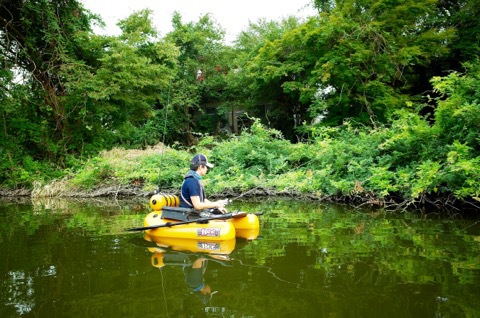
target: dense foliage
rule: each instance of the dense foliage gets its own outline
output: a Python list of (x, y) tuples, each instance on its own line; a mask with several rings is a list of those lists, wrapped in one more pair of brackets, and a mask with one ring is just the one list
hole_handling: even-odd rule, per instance
[[(472, 198), (477, 199), (480, 195), (480, 165), (478, 153), (464, 141), (455, 140), (446, 146), (441, 140), (450, 134), (441, 131), (437, 125), (431, 127), (421, 118), (407, 113), (400, 115), (394, 126), (387, 128), (383, 127), (375, 129), (353, 127), (350, 123), (334, 128), (323, 128), (312, 131), (311, 142), (294, 144), (284, 138), (278, 130), (268, 129), (256, 119), (251, 129), (220, 143), (206, 137), (193, 151), (205, 153), (216, 165), (203, 180), (209, 195), (228, 195), (235, 198), (254, 193), (278, 193), (307, 196), (312, 198), (337, 200), (341, 198), (376, 205), (391, 205), (393, 209), (429, 202), (438, 206), (455, 203), (455, 197), (476, 206)], [(141, 193), (149, 193), (159, 188), (163, 192), (177, 194), (184, 176), (188, 170), (188, 164), (192, 150), (154, 147), (141, 151), (116, 148), (86, 162), (79, 170), (70, 172), (67, 178), (55, 182), (46, 187), (37, 187), (33, 194), (37, 196), (73, 196), (96, 193), (104, 194), (103, 189), (110, 187), (110, 194), (124, 193), (124, 189), (132, 188)], [(413, 131), (422, 131), (422, 135), (412, 134)]]
[[(176, 186), (189, 150), (210, 152), (217, 162), (216, 172), (212, 173), (212, 192), (245, 191), (257, 188), (331, 196), (361, 196), (370, 200), (397, 197), (415, 201), (448, 196), (477, 201), (480, 187), (479, 82), (480, 25), (478, 18), (480, 4), (478, 0), (452, 1), (317, 0), (313, 2), (319, 13), (305, 21), (292, 17), (279, 21), (260, 20), (249, 25), (230, 46), (223, 42), (224, 31), (211, 16), (205, 15), (196, 22), (183, 23), (179, 12), (172, 16), (173, 31), (161, 38), (154, 28), (149, 10), (138, 11), (118, 23), (122, 32), (119, 36), (102, 36), (92, 33), (91, 24), (102, 22), (76, 1), (28, 1), (8, 0), (0, 3), (0, 111), (2, 122), (0, 133), (0, 181), (3, 188), (33, 188), (78, 171), (74, 184), (91, 189), (106, 181), (115, 183)], [(159, 159), (134, 164), (121, 175), (99, 152), (118, 147), (137, 149), (155, 145), (160, 142), (174, 146)], [(239, 136), (233, 136), (228, 118), (240, 108), (259, 120)], [(164, 160), (170, 164), (160, 174), (155, 171)], [(173, 152), (180, 160), (167, 159)], [(210, 136), (228, 137), (222, 140)]]

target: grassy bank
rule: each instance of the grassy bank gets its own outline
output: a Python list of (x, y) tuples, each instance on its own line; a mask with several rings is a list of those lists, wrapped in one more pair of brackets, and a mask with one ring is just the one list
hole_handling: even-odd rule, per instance
[(76, 170), (66, 172), (65, 177), (46, 184), (35, 183), (31, 195), (37, 197), (60, 196), (92, 196), (149, 195), (158, 188), (167, 193), (177, 193), (193, 153), (203, 152), (216, 165), (203, 180), (209, 196), (227, 195), (233, 197), (252, 195), (287, 195), (304, 196), (320, 200), (346, 201), (359, 205), (366, 203), (394, 208), (430, 204), (438, 206), (469, 206), (479, 210), (480, 172), (479, 157), (472, 156), (467, 146), (455, 142), (451, 145), (438, 145), (438, 137), (423, 121), (411, 116), (398, 121), (391, 127), (372, 130), (353, 128), (347, 123), (341, 127), (311, 130), (310, 142), (293, 144), (283, 138), (278, 131), (266, 128), (257, 121), (248, 131), (224, 141), (216, 141), (208, 136), (193, 149), (177, 149), (160, 145), (143, 150), (129, 150), (118, 148), (103, 152), (97, 157), (88, 160)]

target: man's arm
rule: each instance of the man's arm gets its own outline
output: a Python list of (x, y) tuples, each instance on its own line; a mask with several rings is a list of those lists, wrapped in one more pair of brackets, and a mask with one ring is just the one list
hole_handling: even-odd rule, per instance
[(218, 200), (213, 202), (206, 199), (202, 202), (200, 201), (200, 197), (198, 196), (191, 196), (191, 200), (193, 205), (196, 210), (200, 210), (212, 208), (216, 208), (220, 210), (223, 213), (227, 212), (226, 211), (225, 206), (228, 202), (228, 200)]

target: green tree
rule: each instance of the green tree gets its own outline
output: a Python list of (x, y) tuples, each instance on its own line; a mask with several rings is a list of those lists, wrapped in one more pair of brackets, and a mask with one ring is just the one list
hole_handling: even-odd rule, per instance
[(119, 22), (122, 33), (119, 37), (93, 35), (89, 24), (96, 19), (76, 1), (8, 1), (1, 4), (0, 58), (2, 62), (0, 74), (2, 127), (1, 136), (2, 179), (31, 182), (36, 178), (31, 173), (50, 170), (37, 161), (47, 160), (53, 164), (52, 169), (57, 165), (64, 167), (72, 163), (69, 159), (70, 155), (90, 155), (119, 143), (127, 144), (133, 142), (132, 136), (138, 128), (145, 125), (148, 117), (153, 116), (153, 106), (159, 103), (176, 70), (178, 50), (172, 45), (159, 40), (150, 20), (151, 11), (146, 10), (135, 13), (128, 18)]
[[(68, 93), (65, 80), (60, 74), (62, 68), (73, 60), (81, 60), (83, 51), (75, 34), (82, 31), (90, 32), (90, 23), (95, 17), (85, 10), (78, 1), (18, 1), (12, 0), (0, 2), (0, 75), (1, 81), (0, 108), (3, 125), (0, 134), (0, 155), (2, 174), (1, 181), (5, 180), (11, 184), (24, 186), (30, 184), (35, 177), (42, 179), (38, 174), (52, 172), (56, 163), (61, 163), (65, 159), (63, 155), (68, 147), (73, 129), (68, 120), (70, 114), (65, 102), (65, 97)], [(38, 159), (51, 161), (53, 165), (38, 163)]]
[(450, 1), (452, 0), (439, 0), (437, 4), (437, 23), (443, 26), (451, 27), (456, 29), (456, 37), (448, 44), (450, 48), (450, 53), (446, 61), (442, 61), (442, 66), (447, 70), (463, 71), (462, 63), (468, 61), (474, 61), (480, 54), (480, 22), (478, 18), (480, 14), (480, 1), (476, 0)]
[(99, 150), (110, 147), (117, 142), (124, 144), (133, 143), (142, 145), (144, 140), (135, 139), (132, 135), (138, 129), (144, 127), (150, 117), (155, 121), (154, 106), (162, 102), (162, 97), (169, 89), (170, 84), (177, 71), (177, 62), (178, 50), (169, 43), (158, 39), (157, 33), (152, 24), (150, 10), (142, 10), (131, 15), (118, 23), (123, 33), (119, 36), (98, 36), (84, 33), (82, 39), (83, 48), (90, 52), (96, 52), (93, 61), (89, 64), (81, 62), (65, 66), (62, 71), (62, 75), (67, 79), (67, 86), (70, 92), (69, 105), (73, 113), (72, 117), (78, 129), (75, 135), (78, 139), (74, 146), (93, 146), (93, 151)]
[[(39, 100), (33, 101), (37, 106), (35, 111), (42, 121), (48, 122), (49, 128), (42, 137), (41, 145), (36, 149), (40, 152), (42, 148), (46, 155), (56, 157), (58, 149), (64, 149), (68, 143), (69, 137), (68, 111), (62, 98), (66, 95), (65, 82), (59, 73), (63, 66), (67, 64), (71, 59), (79, 59), (82, 51), (77, 40), (73, 35), (79, 31), (89, 31), (92, 17), (77, 1), (13, 1), (3, 2), (0, 8), (0, 24), (1, 28), (0, 37), (1, 57), (5, 63), (1, 66), (7, 69), (16, 68), (18, 73), (22, 74), (24, 83), (30, 86)], [(53, 144), (49, 139), (52, 138)]]
[[(431, 18), (436, 12), (436, 0), (420, 2), (412, 1), (393, 2), (381, 1), (338, 1), (336, 6), (329, 14), (322, 14), (318, 20), (312, 23), (313, 28), (309, 35), (308, 43), (314, 43), (311, 53), (317, 52), (319, 57), (304, 92), (304, 97), (312, 100), (312, 115), (327, 113), (327, 121), (334, 123), (340, 122), (345, 118), (352, 117), (363, 122), (370, 122), (374, 127), (377, 121), (383, 122), (388, 121), (395, 110), (409, 107), (415, 101), (420, 101), (416, 88), (423, 80), (429, 82), (418, 73), (419, 67), (428, 65), (431, 61), (447, 54), (448, 48), (445, 43), (454, 36), (454, 30), (443, 26), (432, 27), (430, 23)], [(326, 87), (332, 87), (336, 93), (326, 96), (321, 94)]]
[[(221, 95), (224, 84), (223, 78), (225, 63), (225, 47), (223, 43), (224, 31), (208, 14), (199, 18), (198, 22), (183, 23), (180, 13), (175, 12), (172, 18), (173, 31), (166, 35), (165, 40), (175, 45), (181, 51), (178, 59), (179, 65), (177, 76), (171, 84), (170, 105), (175, 116), (175, 123), (179, 133), (176, 138), (192, 144), (193, 140), (193, 132), (201, 132), (198, 121), (194, 122), (193, 114), (203, 112), (201, 105), (205, 103), (217, 100)], [(209, 127), (210, 132), (213, 127)]]
[[(301, 54), (302, 46), (297, 41), (295, 33), (301, 26), (302, 21), (295, 17), (291, 16), (278, 22), (261, 19), (256, 23), (250, 23), (249, 27), (240, 34), (235, 43), (236, 57), (228, 78), (228, 95), (232, 99), (240, 99), (243, 106), (252, 115), (266, 120), (271, 126), (276, 127), (282, 131), (286, 138), (294, 139), (292, 128), (301, 123), (306, 105), (299, 100), (299, 93), (293, 87), (285, 87), (291, 79), (305, 77), (305, 72), (298, 63), (302, 64), (294, 52)], [(285, 38), (293, 39), (293, 43), (280, 47), (286, 42)]]

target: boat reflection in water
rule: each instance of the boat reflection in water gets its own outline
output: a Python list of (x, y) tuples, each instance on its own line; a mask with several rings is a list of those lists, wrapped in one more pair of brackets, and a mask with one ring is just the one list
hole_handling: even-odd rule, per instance
[(240, 229), (236, 230), (236, 238), (220, 241), (212, 241), (200, 239), (173, 238), (167, 237), (151, 236), (147, 232), (143, 238), (147, 241), (155, 243), (158, 247), (149, 247), (148, 250), (153, 253), (152, 258), (152, 265), (156, 267), (162, 267), (169, 264), (169, 260), (176, 258), (169, 255), (173, 254), (178, 255), (178, 252), (183, 252), (191, 254), (206, 254), (211, 257), (218, 259), (220, 255), (222, 259), (228, 258), (235, 248), (237, 238), (245, 240), (253, 240), (257, 238), (259, 234), (259, 228), (253, 229)]
[[(233, 266), (230, 262), (230, 255), (235, 249), (237, 238), (221, 241), (213, 241), (189, 239), (153, 237), (146, 234), (144, 238), (148, 241), (156, 243), (156, 247), (149, 247), (148, 250), (152, 253), (151, 260), (152, 266), (161, 269), (167, 266), (177, 266), (181, 267), (185, 278), (185, 283), (189, 288), (190, 294), (199, 299), (205, 306), (209, 303), (212, 296), (216, 293), (204, 278), (208, 263), (213, 261), (219, 263), (223, 266)], [(258, 229), (246, 231), (237, 234), (243, 235), (243, 239), (253, 240), (259, 235)]]

